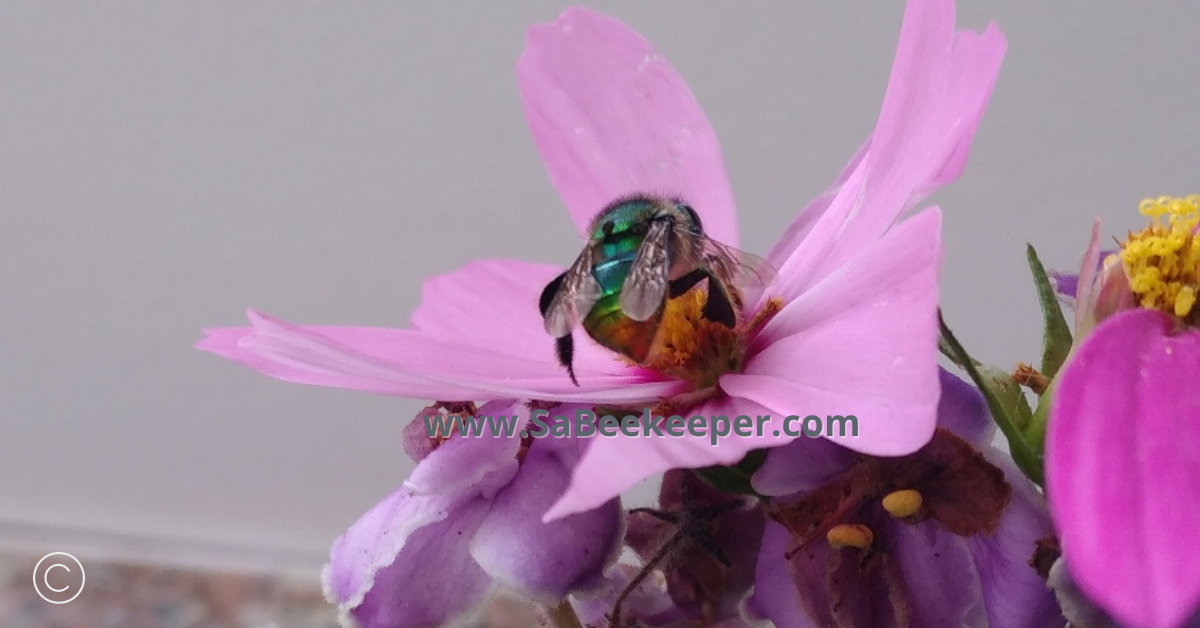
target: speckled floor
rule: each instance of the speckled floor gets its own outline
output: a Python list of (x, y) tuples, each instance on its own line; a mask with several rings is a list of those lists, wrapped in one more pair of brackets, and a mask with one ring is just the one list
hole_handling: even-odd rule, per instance
[[(336, 628), (335, 611), (323, 598), (317, 583), (269, 576), (211, 572), (137, 565), (100, 563), (85, 559), (87, 577), (83, 592), (77, 599), (62, 605), (50, 604), (39, 597), (33, 587), (32, 571), (40, 556), (23, 556), (0, 553), (0, 628)], [(530, 628), (537, 625), (536, 617), (526, 605), (499, 598), (493, 601), (476, 619), (464, 625), (474, 628)]]

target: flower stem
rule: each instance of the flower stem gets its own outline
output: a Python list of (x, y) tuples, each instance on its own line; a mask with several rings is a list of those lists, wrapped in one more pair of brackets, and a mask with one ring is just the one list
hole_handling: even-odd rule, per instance
[(548, 625), (554, 628), (584, 628), (568, 599), (564, 599), (558, 605), (551, 607), (544, 607), (543, 611), (548, 621)]

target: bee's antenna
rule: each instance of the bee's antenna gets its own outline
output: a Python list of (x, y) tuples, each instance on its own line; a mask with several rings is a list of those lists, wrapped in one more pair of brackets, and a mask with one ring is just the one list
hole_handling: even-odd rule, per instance
[(573, 367), (573, 358), (574, 346), (572, 334), (556, 338), (555, 345), (556, 355), (559, 361), (566, 369), (571, 380), (578, 388), (579, 385)]

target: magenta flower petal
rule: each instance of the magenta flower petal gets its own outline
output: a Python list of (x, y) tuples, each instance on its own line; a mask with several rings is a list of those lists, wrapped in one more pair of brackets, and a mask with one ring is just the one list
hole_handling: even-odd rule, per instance
[(352, 616), (362, 628), (429, 628), (442, 625), (471, 610), (482, 601), (491, 587), (491, 580), (468, 555), (468, 540), (486, 513), (488, 502), (465, 494), (430, 496), (414, 496), (402, 488), (374, 507), (336, 541), (322, 578), (327, 597), (338, 605), (340, 614)]
[(941, 252), (939, 212), (933, 207), (897, 226), (850, 264), (785, 307), (762, 332), (769, 345), (750, 359), (743, 373), (722, 376), (721, 386), (730, 396), (745, 398), (771, 409), (775, 415), (855, 415), (860, 425), (858, 436), (833, 434), (832, 438), (854, 451), (878, 455), (902, 455), (915, 451), (928, 442), (936, 423), (940, 386), (935, 352), (937, 283)]
[(1002, 35), (993, 24), (981, 34), (954, 31), (954, 5), (952, 0), (920, 0), (908, 2), (892, 73), (877, 126), (856, 169), (842, 175), (844, 182), (835, 198), (824, 204), (824, 211), (817, 217), (803, 215), (797, 220), (812, 224), (806, 237), (791, 250), (777, 246), (768, 259), (780, 270), (781, 281), (776, 294), (787, 299), (805, 290), (857, 253), (860, 244), (878, 237), (909, 209), (938, 187), (955, 179), (963, 171), (970, 144), (992, 90), (1007, 45)]
[(1095, 328), (1062, 371), (1052, 407), (1046, 451), (1046, 486), (1067, 566), (1082, 591), (1120, 621), (1136, 628), (1175, 627), (1192, 613), (1200, 602), (1200, 564), (1192, 553), (1200, 526), (1200, 407), (1196, 384), (1200, 369), (1200, 332), (1175, 330), (1170, 317), (1156, 311), (1135, 310), (1113, 316)]
[(719, 241), (736, 247), (738, 238), (735, 205), (716, 135), (685, 82), (659, 52), (638, 34), (617, 20), (580, 8), (569, 8), (553, 23), (530, 27), (525, 50), (517, 64), (517, 75), (527, 120), (551, 178), (581, 233), (600, 210), (619, 197), (640, 191), (683, 197), (700, 214), (707, 234)]
[[(682, 383), (667, 381), (639, 370), (625, 368), (614, 362), (606, 374), (580, 370), (580, 385), (576, 387), (553, 360), (552, 349), (545, 358), (525, 351), (519, 355), (463, 341), (438, 338), (413, 330), (349, 327), (302, 327), (252, 311), (248, 312), (252, 328), (206, 330), (208, 337), (196, 346), (234, 360), (270, 376), (297, 383), (337, 387), (391, 395), (429, 399), (460, 400), (499, 398), (524, 398), (621, 403), (653, 402), (678, 391)], [(504, 330), (496, 329), (497, 336), (503, 335)]]
[(541, 515), (561, 494), (569, 480), (569, 469), (553, 451), (548, 451), (540, 440), (530, 451), (516, 477), (495, 499), (490, 511), (473, 538), (470, 548), (471, 555), (493, 579), (522, 595), (546, 604), (556, 603), (572, 592), (596, 587), (603, 583), (603, 570), (616, 559), (623, 531), (620, 500), (614, 499), (595, 509), (549, 523), (541, 523)]

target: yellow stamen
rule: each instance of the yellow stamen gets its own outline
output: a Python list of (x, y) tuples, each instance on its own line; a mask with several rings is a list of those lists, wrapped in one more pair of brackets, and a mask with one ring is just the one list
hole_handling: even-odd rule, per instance
[(694, 383), (697, 390), (713, 386), (722, 374), (741, 368), (747, 334), (740, 324), (735, 330), (703, 317), (703, 309), (708, 297), (706, 289), (695, 288), (678, 297), (667, 301), (659, 330), (645, 365)]
[(1185, 198), (1163, 197), (1142, 200), (1138, 210), (1153, 220), (1152, 224), (1137, 234), (1130, 234), (1120, 253), (1130, 287), (1142, 307), (1164, 311), (1184, 320), (1191, 315), (1197, 299), (1197, 290), (1200, 285), (1200, 243), (1196, 242), (1195, 233), (1200, 222), (1200, 195), (1192, 195)]
[(885, 496), (882, 500), (882, 506), (891, 516), (902, 519), (909, 517), (915, 514), (921, 509), (923, 502), (923, 497), (919, 491), (911, 489), (906, 489), (893, 492)]
[(835, 548), (846, 547), (865, 548), (873, 542), (873, 534), (869, 528), (860, 524), (839, 524), (830, 529), (826, 535), (828, 543)]

